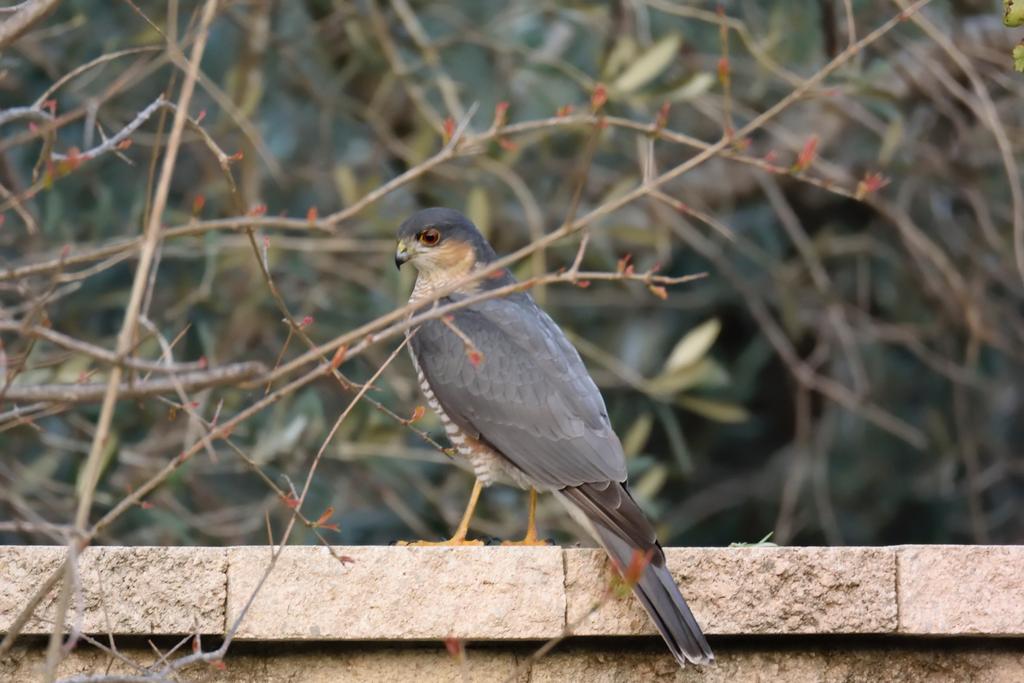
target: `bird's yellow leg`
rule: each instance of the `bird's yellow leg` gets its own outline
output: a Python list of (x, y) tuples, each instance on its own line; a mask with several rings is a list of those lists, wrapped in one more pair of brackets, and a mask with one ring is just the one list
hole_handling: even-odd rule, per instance
[(536, 510), (538, 495), (536, 490), (531, 488), (530, 492), (528, 522), (528, 527), (525, 537), (519, 541), (503, 541), (501, 545), (512, 546), (545, 546), (552, 545), (549, 541), (542, 539), (538, 539), (536, 525)]
[(448, 540), (436, 542), (422, 540), (418, 541), (399, 541), (397, 545), (420, 546), (483, 546), (483, 540), (466, 540), (471, 519), (478, 502), (483, 486), (480, 480), (476, 480), (463, 516), (453, 536)]

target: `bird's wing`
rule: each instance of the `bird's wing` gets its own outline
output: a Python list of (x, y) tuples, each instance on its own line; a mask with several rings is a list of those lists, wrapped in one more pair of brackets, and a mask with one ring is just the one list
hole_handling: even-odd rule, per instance
[(456, 311), (448, 323), (438, 320), (425, 322), (412, 337), (411, 346), (420, 367), (446, 414), (468, 433), (477, 435), (523, 471), (538, 489), (547, 490), (626, 479), (626, 467), (621, 445), (610, 424), (603, 399), (576, 351), (555, 323), (523, 293), (509, 297), (481, 302)]

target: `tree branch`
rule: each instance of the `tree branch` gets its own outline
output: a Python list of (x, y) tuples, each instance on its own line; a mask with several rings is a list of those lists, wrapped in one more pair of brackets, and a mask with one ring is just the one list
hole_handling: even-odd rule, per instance
[[(178, 383), (184, 390), (198, 390), (247, 380), (266, 373), (266, 366), (257, 362), (242, 362), (202, 371), (194, 371), (177, 374), (171, 373), (167, 377), (137, 381), (121, 381), (116, 389), (117, 400), (131, 399), (174, 392)], [(10, 401), (47, 401), (65, 403), (94, 403), (104, 400), (107, 383), (76, 384), (13, 385), (7, 389), (6, 399)], [(174, 367), (163, 366), (165, 372)]]
[(60, 0), (29, 0), (18, 5), (18, 11), (0, 24), (0, 50), (4, 50), (14, 41), (27, 31), (34, 24), (56, 8)]

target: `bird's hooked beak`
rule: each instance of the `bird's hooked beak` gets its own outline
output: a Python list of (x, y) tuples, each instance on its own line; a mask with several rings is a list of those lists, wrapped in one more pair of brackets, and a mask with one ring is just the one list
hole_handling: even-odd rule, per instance
[(403, 240), (399, 240), (396, 247), (395, 260), (396, 268), (400, 269), (403, 264), (410, 260), (413, 256), (413, 252), (408, 247), (407, 243)]

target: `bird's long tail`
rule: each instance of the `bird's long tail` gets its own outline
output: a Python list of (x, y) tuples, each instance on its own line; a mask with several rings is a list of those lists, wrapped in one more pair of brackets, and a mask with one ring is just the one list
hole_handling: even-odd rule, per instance
[[(606, 551), (621, 571), (632, 572), (643, 567), (633, 585), (633, 590), (666, 642), (677, 661), (684, 666), (686, 661), (703, 665), (714, 661), (714, 655), (697, 622), (682, 596), (665, 564), (665, 557), (649, 522), (624, 485), (614, 482), (564, 488), (555, 494), (575, 519), (584, 526)], [(635, 555), (646, 560), (645, 564), (635, 565)]]
[[(714, 660), (713, 653), (692, 613), (681, 594), (664, 562), (663, 555), (658, 547), (656, 552), (663, 556), (647, 563), (633, 587), (634, 592), (655, 624), (675, 658), (682, 664), (688, 661), (699, 664), (705, 664)], [(597, 524), (592, 524), (599, 542), (622, 570), (632, 566), (636, 550), (612, 532)]]

